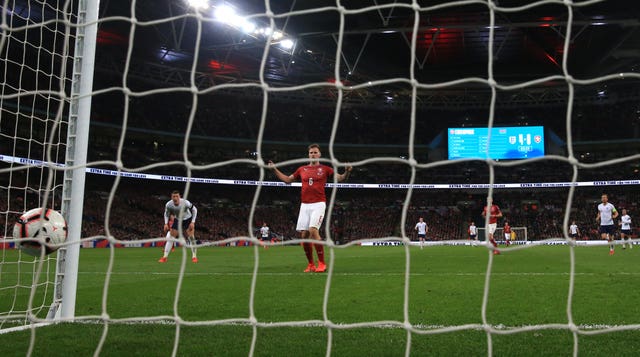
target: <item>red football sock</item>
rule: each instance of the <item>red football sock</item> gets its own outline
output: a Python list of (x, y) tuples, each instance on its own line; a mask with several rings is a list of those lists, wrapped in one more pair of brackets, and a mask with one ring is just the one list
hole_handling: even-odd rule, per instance
[(308, 261), (310, 264), (314, 264), (313, 251), (312, 243), (310, 243), (304, 242), (306, 243), (302, 243), (304, 251)]
[(490, 242), (492, 243), (494, 247), (497, 247), (498, 245), (494, 238), (490, 238)]
[(314, 244), (318, 258), (319, 262), (324, 263), (325, 263), (324, 256), (324, 246), (321, 244)]

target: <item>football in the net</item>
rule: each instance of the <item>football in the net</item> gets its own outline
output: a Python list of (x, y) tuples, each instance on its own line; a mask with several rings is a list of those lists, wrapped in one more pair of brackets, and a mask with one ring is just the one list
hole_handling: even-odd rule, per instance
[(51, 254), (58, 249), (60, 244), (64, 243), (67, 237), (67, 224), (65, 219), (58, 211), (51, 209), (45, 209), (44, 214), (42, 208), (35, 208), (21, 215), (17, 222), (15, 223), (13, 231), (13, 236), (16, 241), (16, 247), (20, 249), (25, 253), (37, 257), (41, 256), (43, 248), (45, 255)]

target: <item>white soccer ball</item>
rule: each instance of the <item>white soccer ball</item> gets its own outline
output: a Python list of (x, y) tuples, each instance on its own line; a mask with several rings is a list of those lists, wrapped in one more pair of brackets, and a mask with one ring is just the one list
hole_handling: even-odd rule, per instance
[(59, 212), (52, 209), (46, 209), (43, 216), (41, 207), (29, 211), (20, 216), (13, 229), (13, 236), (17, 241), (15, 245), (25, 253), (37, 257), (41, 256), (43, 247), (45, 255), (51, 254), (58, 249), (60, 244), (64, 243), (67, 237), (67, 224), (65, 219)]

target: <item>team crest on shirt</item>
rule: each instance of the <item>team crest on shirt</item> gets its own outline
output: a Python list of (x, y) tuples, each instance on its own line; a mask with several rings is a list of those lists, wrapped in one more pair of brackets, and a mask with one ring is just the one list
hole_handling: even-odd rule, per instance
[(322, 168), (318, 168), (317, 171), (317, 176), (322, 176), (323, 174), (323, 170)]

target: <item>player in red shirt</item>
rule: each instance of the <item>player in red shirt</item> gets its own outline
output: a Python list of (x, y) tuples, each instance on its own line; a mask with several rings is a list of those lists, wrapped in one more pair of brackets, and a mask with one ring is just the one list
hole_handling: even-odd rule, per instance
[(511, 244), (510, 242), (511, 238), (511, 227), (507, 221), (504, 222), (503, 230), (505, 239), (505, 243), (507, 246)]
[[(482, 215), (485, 218), (489, 213), (489, 220), (487, 228), (489, 235), (489, 239), (493, 246), (497, 248), (497, 243), (494, 238), (494, 234), (497, 227), (497, 219), (503, 216), (501, 211), (499, 207), (492, 202), (492, 198), (488, 198), (488, 203), (490, 206), (490, 210), (486, 205), (483, 210)], [(500, 250), (494, 249), (493, 254), (500, 254)]]
[[(288, 176), (281, 172), (271, 160), (268, 167), (272, 168), (277, 177), (285, 183), (289, 183), (300, 180), (302, 184), (301, 193), (301, 201), (300, 210), (297, 223), (296, 230), (301, 232), (301, 239), (307, 239), (309, 238), (320, 241), (322, 239), (320, 235), (319, 230), (323, 220), (326, 208), (326, 204), (325, 185), (328, 179), (334, 175), (334, 171), (332, 167), (320, 164), (319, 160), (321, 156), (320, 148), (318, 144), (312, 144), (308, 146), (308, 156), (310, 160), (309, 164), (298, 168), (294, 173)], [(309, 264), (304, 272), (325, 272), (326, 268), (323, 245), (319, 244), (303, 243), (303, 247)], [(347, 165), (343, 174), (336, 174), (336, 178), (338, 182), (344, 181), (349, 177), (352, 167)], [(313, 247), (314, 245), (318, 256), (318, 267), (315, 266), (313, 254)]]

